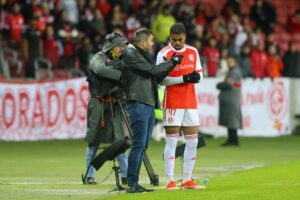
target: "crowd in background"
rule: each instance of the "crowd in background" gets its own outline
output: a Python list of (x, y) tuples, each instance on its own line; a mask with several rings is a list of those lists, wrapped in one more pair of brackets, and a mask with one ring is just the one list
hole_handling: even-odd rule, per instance
[[(235, 0), (167, 0), (161, 1), (153, 0), (28, 0), (0, 0), (0, 33), (1, 49), (8, 48), (16, 51), (19, 59), (24, 67), (24, 77), (35, 77), (34, 61), (41, 57), (50, 61), (53, 70), (64, 70), (79, 69), (86, 74), (89, 61), (93, 54), (99, 50), (99, 46), (107, 33), (118, 31), (132, 41), (134, 31), (142, 27), (146, 27), (152, 30), (157, 40), (157, 51), (168, 42), (169, 28), (176, 22), (181, 22), (185, 25), (187, 32), (187, 43), (197, 48), (200, 54), (205, 75), (210, 77), (225, 76), (228, 70), (226, 59), (229, 55), (233, 55), (242, 71), (243, 77), (252, 77), (257, 78), (270, 77), (274, 78), (283, 76), (292, 77), (300, 77), (300, 3), (296, 0), (277, 1), (256, 0), (243, 1)], [(278, 16), (278, 6), (275, 10), (275, 2), (283, 5), (292, 3), (293, 7), (285, 13), (286, 20), (282, 22)], [(246, 12), (244, 7), (247, 1)]]

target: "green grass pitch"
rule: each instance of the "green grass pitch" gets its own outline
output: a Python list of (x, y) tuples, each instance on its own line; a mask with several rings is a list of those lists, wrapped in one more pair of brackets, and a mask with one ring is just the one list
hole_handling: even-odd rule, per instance
[[(241, 138), (241, 147), (231, 147), (222, 148), (218, 145), (225, 139), (206, 139), (207, 146), (198, 150), (196, 165), (192, 176), (197, 180), (210, 179), (206, 185), (207, 189), (199, 191), (191, 190), (165, 191), (165, 184), (164, 167), (162, 157), (164, 142), (151, 142), (148, 153), (155, 172), (160, 176), (160, 186), (156, 187), (150, 186), (148, 176), (143, 166), (141, 173), (140, 181), (143, 186), (156, 189), (154, 193), (132, 194), (126, 194), (122, 192), (107, 192), (115, 188), (114, 174), (109, 175), (112, 171), (112, 162), (107, 162), (97, 173), (97, 180), (103, 183), (96, 185), (81, 185), (81, 175), (85, 170), (85, 144), (82, 140), (68, 141), (18, 142), (0, 142), (0, 199), (11, 199), (15, 200), (22, 199), (47, 199), (51, 200), (62, 199), (87, 199), (91, 200), (102, 199), (112, 199), (116, 200), (131, 199), (154, 199), (163, 200), (186, 199), (221, 200), (225, 199), (240, 200), (296, 200), (300, 199), (300, 136), (288, 136), (275, 138)], [(181, 179), (182, 169), (182, 163), (180, 157), (176, 160), (175, 179)]]

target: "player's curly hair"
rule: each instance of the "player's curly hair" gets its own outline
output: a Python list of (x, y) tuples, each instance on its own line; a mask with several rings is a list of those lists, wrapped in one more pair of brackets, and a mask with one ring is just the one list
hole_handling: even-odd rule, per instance
[(182, 34), (186, 34), (186, 30), (183, 24), (181, 23), (176, 23), (172, 25), (170, 29), (170, 34), (176, 34), (174, 35)]

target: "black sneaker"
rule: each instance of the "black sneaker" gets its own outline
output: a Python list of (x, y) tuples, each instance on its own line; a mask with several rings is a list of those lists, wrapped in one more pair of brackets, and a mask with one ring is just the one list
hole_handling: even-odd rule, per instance
[(147, 192), (151, 192), (155, 191), (151, 189), (147, 189), (138, 184), (137, 185), (131, 186), (130, 186), (126, 189), (126, 193), (143, 193)]
[(86, 182), (86, 184), (93, 184), (93, 185), (97, 184), (97, 181), (92, 177), (87, 177)]
[(141, 188), (136, 185), (132, 186), (128, 186), (130, 187), (126, 188), (126, 193), (144, 193), (147, 191), (145, 189)]

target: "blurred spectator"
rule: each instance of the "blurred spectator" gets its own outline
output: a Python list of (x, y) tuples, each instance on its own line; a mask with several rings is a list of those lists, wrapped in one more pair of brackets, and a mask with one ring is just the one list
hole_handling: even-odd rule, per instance
[(129, 41), (133, 41), (134, 37), (134, 32), (139, 29), (141, 28), (141, 24), (135, 13), (135, 10), (131, 10), (126, 21), (126, 27), (127, 37)]
[(256, 46), (258, 45), (260, 41), (265, 41), (266, 39), (265, 40), (265, 35), (262, 31), (261, 28), (257, 27), (253, 30), (255, 31), (249, 31), (248, 33), (248, 37), (247, 41), (251, 43), (251, 45)]
[(53, 23), (54, 21), (54, 15), (53, 17), (50, 13), (50, 11), (48, 3), (44, 3), (42, 7), (42, 15), (39, 20), (45, 24), (47, 26)]
[(287, 52), (284, 54), (283, 58), (284, 68), (283, 73), (282, 71), (283, 76), (292, 77), (296, 77), (300, 78), (300, 53), (298, 49), (297, 50), (295, 44), (291, 42), (289, 45)]
[(95, 11), (99, 9), (96, 8), (96, 0), (89, 0), (88, 2), (87, 0), (87, 5), (85, 9), (85, 13), (86, 17), (89, 22), (93, 20), (95, 16)]
[(276, 22), (276, 14), (275, 10), (273, 6), (267, 2), (263, 0), (256, 0), (254, 5), (251, 8), (250, 15), (251, 19), (255, 22), (256, 26), (260, 27), (263, 32), (267, 35), (271, 33), (275, 22)]
[(227, 49), (228, 53), (228, 54), (233, 55), (234, 55), (235, 51), (234, 53), (234, 46), (233, 41), (230, 40), (230, 37), (227, 31), (224, 31), (221, 35), (221, 41), (218, 43), (217, 48), (222, 51), (223, 49)]
[(93, 49), (93, 45), (92, 45), (90, 40), (89, 37), (84, 37), (82, 40), (82, 47), (80, 48), (79, 49), (77, 53), (80, 65), (80, 70), (82, 70), (86, 75), (87, 73), (88, 67), (90, 59), (91, 59), (94, 54)]
[(268, 75), (268, 58), (267, 54), (264, 50), (265, 45), (263, 41), (260, 41), (256, 47), (252, 50), (250, 55), (251, 59), (251, 71), (254, 77), (256, 78), (260, 78), (267, 77)]
[(101, 42), (102, 42), (104, 38), (102, 37), (100, 36), (102, 35), (94, 35), (91, 39), (91, 40), (93, 47), (93, 52), (97, 52), (102, 49), (99, 49), (99, 44), (101, 44)]
[(22, 8), (21, 6), (22, 10), (21, 12), (26, 22), (27, 24), (28, 22), (28, 18), (29, 20), (33, 17), (34, 13), (35, 15), (36, 13), (41, 11), (41, 6), (40, 8), (41, 2), (41, 0), (33, 0), (29, 1), (24, 1)]
[(243, 26), (241, 25), (239, 16), (235, 14), (232, 14), (229, 19), (229, 20), (227, 24), (227, 28), (230, 36), (234, 38), (239, 32), (243, 31)]
[(111, 5), (109, 4), (107, 0), (98, 0), (96, 4), (96, 7), (100, 10), (104, 17), (107, 17), (111, 9)]
[(250, 28), (248, 29), (253, 29), (254, 25), (254, 23), (251, 19), (249, 15), (243, 15), (241, 16), (242, 20), (243, 21), (241, 21), (243, 26), (245, 26), (243, 27), (247, 26)]
[(147, 4), (146, 0), (131, 0), (132, 6), (131, 8), (134, 8), (135, 10), (140, 11), (142, 8), (147, 6)]
[(56, 39), (55, 35), (54, 34), (54, 30), (52, 26), (51, 25), (46, 28), (46, 30), (44, 44), (44, 57), (49, 60), (52, 64), (53, 68), (55, 68), (58, 66), (58, 62), (60, 57), (63, 53), (63, 47), (60, 41)]
[(281, 76), (281, 72), (284, 68), (283, 63), (277, 52), (276, 47), (275, 45), (270, 45), (268, 49), (268, 72), (270, 77), (273, 78), (279, 77)]
[[(175, 19), (177, 21), (182, 21), (182, 20), (185, 10), (189, 9), (189, 5), (186, 4), (188, 3), (184, 0), (178, 0), (175, 4), (175, 5), (171, 7), (166, 1), (164, 5), (169, 7), (169, 10), (171, 14)], [(162, 6), (160, 6), (159, 8), (159, 12), (161, 10)]]
[(206, 61), (207, 75), (211, 77), (215, 77), (216, 76), (219, 64), (220, 54), (217, 48), (216, 49), (217, 41), (215, 37), (211, 37), (209, 40), (209, 45), (208, 47), (204, 47), (202, 54), (202, 56)]
[(120, 5), (118, 5), (118, 4), (113, 7), (112, 12), (107, 24), (107, 28), (108, 32), (113, 32), (114, 29), (117, 28), (121, 29), (123, 36), (126, 30), (125, 19), (125, 18), (123, 13), (122, 13)]
[(195, 32), (194, 34), (194, 38), (191, 39), (195, 40), (199, 40), (201, 43), (204, 39), (204, 27), (197, 25), (196, 26), (194, 32)]
[(25, 59), (26, 63), (26, 77), (30, 77), (31, 78), (35, 77), (35, 72), (34, 63), (35, 59), (43, 56), (43, 45), (40, 32), (39, 31), (35, 26), (37, 18), (33, 16), (29, 20), (29, 25), (25, 32), (23, 37), (22, 48), (23, 55)]
[(79, 31), (81, 36), (84, 35), (89, 35), (93, 34), (90, 32), (94, 32), (94, 28), (92, 31), (90, 28), (90, 23), (87, 19), (86, 14), (85, 16), (85, 12), (80, 12), (79, 21), (77, 25), (76, 26), (78, 30)]
[(0, 81), (4, 76), (5, 78), (5, 60), (3, 52), (3, 38), (1, 34), (0, 35)]
[(77, 0), (77, 7), (79, 15), (80, 17), (83, 13), (85, 15), (86, 1), (87, 0)]
[(89, 24), (89, 28), (90, 36), (93, 37), (96, 35), (98, 35), (105, 36), (107, 32), (105, 23), (104, 18), (100, 10), (96, 9), (98, 10), (94, 10), (94, 18)]
[(223, 7), (221, 12), (224, 17), (226, 21), (229, 20), (230, 16), (232, 16), (234, 14), (239, 15), (241, 14), (240, 9), (240, 4), (239, 0), (227, 0)]
[(241, 71), (243, 78), (252, 77), (253, 77), (251, 70), (250, 57), (251, 48), (246, 42), (242, 47), (241, 52), (240, 54), (236, 54), (236, 60), (241, 70)]
[(156, 16), (153, 22), (152, 21), (151, 29), (155, 37), (160, 44), (163, 44), (167, 42), (169, 36), (169, 32), (170, 28), (176, 21), (174, 17), (169, 13), (171, 13), (170, 9), (171, 9), (169, 5), (166, 4), (162, 6), (160, 11), (159, 12)]
[(291, 16), (288, 18), (287, 27), (287, 31), (288, 31), (293, 34), (294, 33), (299, 33), (300, 35), (300, 9), (299, 9), (297, 10), (296, 10), (295, 14)]
[(125, 22), (125, 17), (127, 16), (125, 16), (129, 11), (130, 7), (132, 6), (132, 2), (131, 1), (133, 0), (111, 0), (109, 1), (113, 8), (114, 7), (116, 6), (114, 5), (119, 5), (120, 7), (121, 9), (122, 7), (122, 11), (124, 14), (124, 16), (122, 16)]
[(70, 22), (70, 23), (74, 24), (78, 23), (79, 19), (79, 14), (77, 6), (77, 1), (75, 0), (63, 0), (61, 1), (62, 5), (62, 8), (67, 12), (68, 18)]
[[(185, 2), (186, 1), (178, 1), (177, 5), (176, 3), (172, 13), (172, 15), (175, 17), (176, 21), (179, 21), (183, 23), (186, 28), (187, 34), (187, 39), (190, 40), (194, 37), (194, 32), (196, 24), (196, 17), (195, 17), (193, 5)], [(172, 10), (172, 8), (170, 5), (169, 9)]]
[(212, 20), (212, 22), (210, 24), (208, 32), (207, 31), (208, 35), (206, 36), (210, 37), (212, 36), (216, 38), (217, 41), (220, 41), (221, 39), (221, 34), (226, 31), (227, 31), (226, 26), (226, 24), (223, 18), (221, 16), (219, 17), (218, 17)]
[(58, 33), (60, 29), (62, 29), (67, 25), (71, 25), (71, 24), (68, 17), (67, 11), (63, 10), (61, 10), (59, 16), (58, 15), (55, 19), (54, 28), (57, 33), (57, 35), (60, 33)]
[(237, 34), (234, 40), (234, 53), (237, 55), (239, 55), (241, 51), (242, 46), (250, 39), (249, 36), (250, 35), (252, 30), (251, 29), (250, 25), (249, 24), (245, 24), (241, 31), (237, 33)]
[(63, 53), (64, 51), (63, 55), (60, 60), (59, 65), (62, 68), (68, 68), (68, 69), (73, 67), (75, 62), (75, 46), (78, 41), (79, 33), (77, 29), (69, 22), (67, 17), (64, 13), (63, 16), (64, 16), (63, 20), (64, 20), (61, 25), (61, 27), (58, 31), (58, 36), (62, 43), (64, 48)]
[(194, 17), (194, 14), (192, 9), (190, 8), (192, 7), (187, 7), (191, 9), (189, 10), (185, 10), (184, 14), (181, 21), (184, 25), (186, 27), (187, 41), (188, 42), (189, 42), (194, 38), (195, 38), (196, 19), (196, 17)]
[(7, 22), (7, 17), (9, 16), (8, 7), (7, 0), (0, 0), (0, 34), (5, 35), (5, 33), (8, 27)]
[(141, 8), (137, 14), (137, 16), (141, 23), (143, 27), (145, 27), (149, 29), (150, 29), (151, 21), (150, 16), (151, 18), (151, 14), (149, 13), (149, 9), (146, 7), (142, 7), (144, 8)]
[(68, 19), (67, 13), (63, 10), (62, 5), (60, 1), (56, 1), (54, 9), (51, 12), (52, 16), (54, 16), (54, 24), (53, 24), (55, 32), (55, 34), (60, 27), (61, 27), (64, 22), (64, 21)]
[(46, 26), (47, 26), (45, 21), (42, 20), (42, 10), (40, 7), (34, 14), (33, 12), (33, 16), (37, 19), (35, 23), (36, 28), (40, 31), (41, 35), (42, 36), (43, 36), (46, 30)]
[(203, 28), (207, 23), (206, 15), (205, 13), (205, 9), (202, 3), (203, 2), (198, 2), (196, 6), (194, 11), (196, 19), (196, 24), (197, 26), (201, 26)]
[(12, 11), (13, 9), (13, 13), (8, 16), (7, 20), (7, 24), (9, 29), (10, 43), (10, 47), (19, 50), (20, 46), (20, 43), (22, 39), (22, 34), (25, 24), (24, 19), (21, 13), (20, 12), (20, 6), (18, 3), (14, 3), (13, 6)]
[(199, 53), (202, 52), (202, 46), (203, 48), (201, 40), (196, 39), (191, 42), (191, 46), (195, 47)]
[(48, 5), (49, 9), (49, 10), (53, 10), (55, 7), (55, 3), (58, 1), (56, 0), (43, 0), (43, 3), (46, 3)]
[(228, 49), (222, 49), (221, 52), (221, 57), (218, 71), (217, 72), (217, 77), (219, 77), (224, 80), (227, 73), (228, 73), (228, 69), (229, 70), (227, 61), (229, 53), (228, 55)]
[[(151, 21), (153, 21), (154, 17), (155, 16), (161, 11), (162, 5), (159, 0), (151, 0), (153, 1), (148, 2), (150, 1), (147, 2), (151, 4), (147, 6), (149, 8), (148, 11), (150, 13), (151, 17)], [(174, 6), (173, 9), (174, 11)]]

